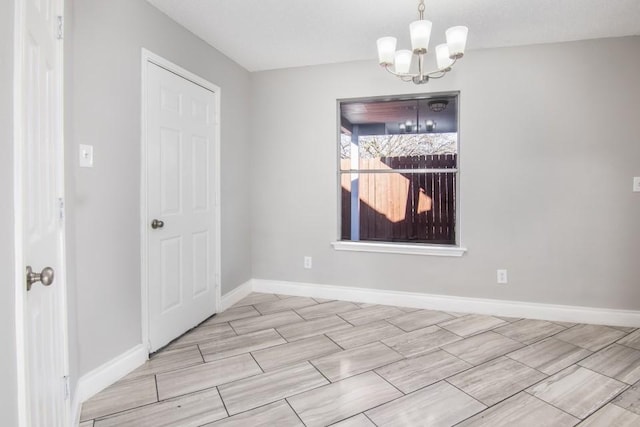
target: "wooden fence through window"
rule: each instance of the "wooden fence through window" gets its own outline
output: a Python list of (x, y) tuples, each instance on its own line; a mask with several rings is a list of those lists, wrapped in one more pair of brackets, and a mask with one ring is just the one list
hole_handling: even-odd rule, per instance
[[(456, 169), (458, 157), (454, 154), (444, 155), (392, 157), (369, 159), (360, 159), (359, 169), (385, 170), (385, 172), (358, 172), (360, 240), (377, 241), (455, 244), (456, 196), (456, 172), (394, 172), (394, 169)], [(341, 173), (342, 195), (342, 240), (351, 240), (351, 173)], [(341, 160), (342, 170), (349, 169), (350, 159)]]

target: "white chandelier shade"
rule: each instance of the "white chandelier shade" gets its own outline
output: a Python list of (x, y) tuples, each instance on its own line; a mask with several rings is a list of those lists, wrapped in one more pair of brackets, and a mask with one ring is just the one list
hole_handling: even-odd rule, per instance
[(458, 56), (462, 57), (463, 53), (464, 54), (468, 32), (468, 28), (464, 26), (455, 26), (446, 30), (445, 34), (446, 34), (447, 45), (449, 48), (450, 55), (457, 58)]
[(397, 43), (397, 39), (394, 37), (382, 37), (377, 40), (378, 54), (380, 63), (394, 63), (395, 54)]
[(412, 52), (408, 50), (399, 50), (395, 52), (395, 64), (396, 72), (401, 73), (408, 73), (410, 70), (412, 58)]
[[(377, 41), (379, 63), (388, 71), (405, 81), (412, 81), (416, 84), (426, 84), (430, 78), (440, 78), (450, 71), (457, 60), (463, 57), (465, 52), (468, 30), (466, 26), (455, 26), (445, 30), (446, 44), (441, 44), (436, 47), (436, 55), (437, 69), (426, 73), (424, 67), (424, 57), (428, 53), (432, 27), (432, 22), (424, 19), (424, 0), (420, 0), (418, 8), (419, 19), (410, 23), (409, 27), (412, 50), (397, 50), (397, 38), (388, 36), (380, 38)], [(417, 60), (417, 73), (411, 73), (411, 66), (414, 55)]]
[(451, 67), (454, 61), (450, 57), (450, 52), (448, 44), (441, 44), (436, 47), (436, 56), (437, 66), (439, 70), (443, 70)]
[(432, 22), (427, 20), (418, 20), (410, 23), (410, 35), (413, 52), (416, 53), (422, 52), (426, 53), (427, 52), (431, 34)]

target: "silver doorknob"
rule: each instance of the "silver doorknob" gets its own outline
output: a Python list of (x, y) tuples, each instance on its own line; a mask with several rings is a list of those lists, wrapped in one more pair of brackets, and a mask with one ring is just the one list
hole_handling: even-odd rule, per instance
[(156, 219), (153, 219), (151, 223), (152, 230), (153, 229), (163, 228), (164, 226), (164, 222), (160, 220)]
[(26, 277), (27, 291), (29, 291), (34, 283), (41, 282), (45, 286), (49, 286), (53, 283), (54, 279), (54, 270), (50, 267), (45, 267), (41, 273), (34, 273), (31, 266), (26, 266)]

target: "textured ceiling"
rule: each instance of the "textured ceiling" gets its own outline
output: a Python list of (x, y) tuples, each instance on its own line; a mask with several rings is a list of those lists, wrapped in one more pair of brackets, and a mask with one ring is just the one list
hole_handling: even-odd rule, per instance
[[(409, 47), (408, 24), (417, 17), (417, 0), (244, 0), (147, 0), (176, 21), (250, 71), (254, 71), (376, 58), (375, 39), (385, 35), (393, 35), (399, 38), (399, 47)], [(469, 27), (468, 49), (476, 49), (635, 35), (640, 35), (640, 0), (426, 0), (426, 18), (434, 22), (431, 47), (444, 41), (444, 30), (451, 25), (465, 25)]]

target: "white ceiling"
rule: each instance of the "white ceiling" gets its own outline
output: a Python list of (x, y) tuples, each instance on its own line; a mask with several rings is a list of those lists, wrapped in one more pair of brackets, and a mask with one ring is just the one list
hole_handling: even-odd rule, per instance
[[(417, 17), (417, 0), (147, 0), (182, 25), (250, 71), (332, 63), (376, 58), (375, 39), (385, 35), (393, 35), (399, 38), (399, 46), (409, 46), (408, 24)], [(426, 0), (426, 18), (434, 22), (431, 47), (444, 41), (444, 30), (453, 25), (465, 25), (469, 27), (468, 49), (476, 49), (634, 35), (640, 35), (640, 0)]]

